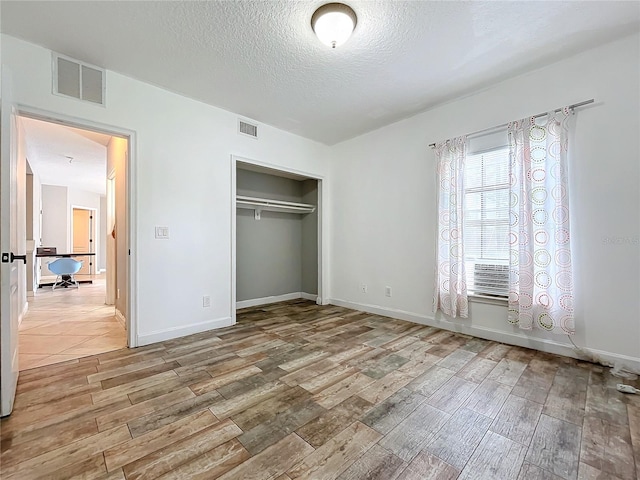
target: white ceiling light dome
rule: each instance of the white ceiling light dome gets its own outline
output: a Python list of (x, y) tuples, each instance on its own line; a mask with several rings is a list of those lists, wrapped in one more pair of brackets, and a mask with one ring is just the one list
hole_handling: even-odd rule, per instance
[(357, 23), (357, 18), (353, 9), (345, 4), (339, 3), (328, 3), (318, 8), (311, 17), (311, 26), (315, 33), (322, 43), (334, 48), (343, 44), (349, 39)]

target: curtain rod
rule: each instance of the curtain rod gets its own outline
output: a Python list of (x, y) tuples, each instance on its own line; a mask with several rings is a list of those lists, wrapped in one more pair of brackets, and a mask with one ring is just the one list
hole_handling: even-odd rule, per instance
[[(467, 134), (467, 136), (471, 136), (480, 134), (489, 131), (494, 130), (508, 126), (508, 122), (500, 125), (480, 130)], [(594, 103), (595, 99), (591, 99), (573, 104), (568, 106), (569, 110), (573, 110), (576, 108), (584, 106), (589, 104)], [(544, 116), (548, 114), (547, 112), (531, 116), (534, 118), (538, 118)], [(435, 148), (436, 143), (431, 143), (428, 147)], [(560, 112), (563, 108), (559, 108), (554, 110), (554, 112)]]

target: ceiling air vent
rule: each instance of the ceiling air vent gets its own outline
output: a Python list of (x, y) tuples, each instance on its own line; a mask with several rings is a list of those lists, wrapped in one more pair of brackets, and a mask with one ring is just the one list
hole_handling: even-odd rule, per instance
[(258, 138), (258, 126), (239, 119), (238, 122), (238, 133), (249, 136), (253, 138)]
[(74, 98), (95, 104), (105, 105), (105, 85), (106, 77), (105, 70), (95, 66), (53, 53), (53, 93), (59, 95)]

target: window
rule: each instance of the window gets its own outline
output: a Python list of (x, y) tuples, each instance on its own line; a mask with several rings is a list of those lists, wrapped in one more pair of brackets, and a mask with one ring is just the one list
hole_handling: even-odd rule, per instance
[(468, 294), (478, 296), (507, 297), (509, 274), (509, 147), (500, 147), (468, 155), (465, 160), (464, 181), (464, 209), (465, 213), (464, 226), (465, 267)]

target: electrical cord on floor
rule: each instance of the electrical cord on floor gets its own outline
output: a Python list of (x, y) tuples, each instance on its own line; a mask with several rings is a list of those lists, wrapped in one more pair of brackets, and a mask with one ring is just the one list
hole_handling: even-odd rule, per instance
[[(584, 357), (589, 361), (611, 368), (611, 374), (617, 377), (630, 380), (634, 380), (638, 378), (638, 375), (632, 371), (629, 367), (621, 362), (617, 362), (613, 363), (586, 349), (575, 344), (570, 335), (567, 336), (574, 349), (580, 356)], [(628, 391), (624, 393), (639, 393), (637, 392), (632, 392)]]

